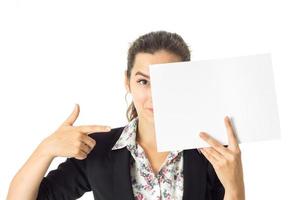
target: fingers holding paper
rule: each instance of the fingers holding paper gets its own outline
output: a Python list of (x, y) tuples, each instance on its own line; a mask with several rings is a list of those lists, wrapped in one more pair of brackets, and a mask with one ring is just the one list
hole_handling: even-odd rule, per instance
[[(219, 142), (207, 133), (203, 132), (200, 133), (201, 140), (202, 139), (210, 145), (210, 147), (202, 148), (198, 149), (199, 153), (200, 151), (213, 166), (218, 177), (225, 189), (225, 195), (230, 195), (234, 193), (239, 195), (240, 197), (244, 196), (244, 188), (243, 173), (241, 157), (241, 152), (239, 147), (237, 138), (230, 120), (229, 117), (226, 116), (224, 120), (228, 137), (228, 147), (225, 147)], [(238, 191), (238, 193), (235, 192)]]

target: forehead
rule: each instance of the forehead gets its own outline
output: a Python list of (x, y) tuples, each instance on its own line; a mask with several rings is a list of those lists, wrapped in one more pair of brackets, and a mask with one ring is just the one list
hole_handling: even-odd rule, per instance
[(153, 54), (149, 53), (140, 53), (136, 54), (135, 59), (134, 65), (132, 71), (133, 71), (135, 72), (140, 71), (149, 75), (149, 65), (152, 64), (168, 63), (175, 62), (180, 62), (181, 60), (182, 59), (178, 56), (172, 53), (162, 50), (158, 51)]

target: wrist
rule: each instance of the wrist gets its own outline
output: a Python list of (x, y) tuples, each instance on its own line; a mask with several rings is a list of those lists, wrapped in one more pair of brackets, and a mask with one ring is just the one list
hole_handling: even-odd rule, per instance
[(225, 190), (224, 200), (245, 200), (245, 193), (243, 187), (239, 189), (237, 189)]
[(48, 138), (47, 138), (43, 140), (38, 146), (36, 150), (39, 155), (43, 157), (48, 157), (46, 158), (54, 159), (56, 156), (55, 155), (51, 153), (49, 146)]

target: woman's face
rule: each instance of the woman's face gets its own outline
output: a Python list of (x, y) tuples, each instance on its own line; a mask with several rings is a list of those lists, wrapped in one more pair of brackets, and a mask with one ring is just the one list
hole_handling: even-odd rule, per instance
[(172, 53), (170, 53), (164, 50), (160, 50), (153, 54), (147, 53), (140, 53), (136, 54), (134, 64), (131, 73), (130, 81), (129, 79), (128, 81), (125, 70), (125, 86), (127, 91), (131, 93), (133, 100), (139, 119), (144, 119), (149, 122), (153, 122), (153, 108), (151, 90), (150, 78), (149, 71), (149, 65), (152, 64), (178, 62), (182, 61), (180, 57)]

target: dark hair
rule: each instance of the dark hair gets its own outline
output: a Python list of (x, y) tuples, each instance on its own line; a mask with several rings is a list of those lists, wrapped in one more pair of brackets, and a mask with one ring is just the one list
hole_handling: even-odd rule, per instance
[[(164, 50), (174, 54), (180, 57), (184, 61), (190, 61), (190, 51), (188, 46), (179, 34), (163, 31), (157, 31), (155, 32), (151, 32), (143, 35), (137, 38), (131, 45), (128, 51), (127, 64), (127, 73), (126, 75), (129, 81), (130, 80), (132, 68), (133, 68), (136, 54), (141, 53), (149, 53), (153, 54), (160, 50)], [(137, 112), (133, 102), (129, 106), (127, 110), (126, 115), (129, 122), (137, 116)]]

